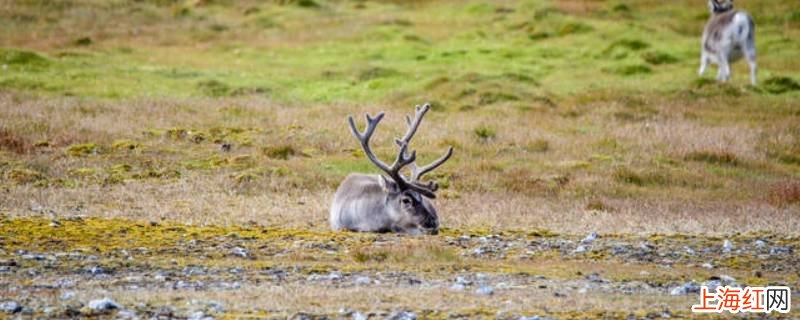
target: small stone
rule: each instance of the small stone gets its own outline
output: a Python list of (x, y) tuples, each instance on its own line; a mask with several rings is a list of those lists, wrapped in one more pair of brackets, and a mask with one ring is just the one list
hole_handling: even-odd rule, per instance
[(731, 241), (726, 239), (723, 243), (722, 249), (724, 253), (728, 253), (732, 251), (734, 247)]
[(736, 280), (735, 278), (728, 275), (720, 275), (719, 278), (722, 282), (723, 283), (727, 285), (730, 284), (736, 284)]
[(193, 313), (186, 319), (189, 320), (200, 320), (211, 319), (210, 317), (206, 317), (206, 315), (201, 311), (197, 311)]
[(104, 299), (91, 300), (87, 305), (91, 310), (96, 311), (105, 311), (119, 309), (122, 307), (114, 301), (109, 298), (102, 298)]
[(754, 242), (755, 247), (758, 248), (762, 248), (766, 247), (767, 243), (766, 241), (759, 239)]
[(466, 289), (465, 285), (457, 283), (456, 283), (452, 285), (448, 288), (452, 291), (463, 291)]
[(695, 282), (691, 281), (687, 282), (680, 286), (673, 288), (670, 292), (670, 294), (674, 296), (681, 295), (687, 295), (687, 294), (700, 292), (700, 286), (698, 286)]
[(62, 293), (59, 298), (62, 300), (68, 300), (74, 298), (75, 294), (74, 291), (66, 291)]
[(357, 285), (367, 285), (371, 283), (371, 278), (367, 276), (360, 276), (355, 278), (354, 283)]
[(237, 256), (244, 258), (249, 258), (250, 256), (248, 250), (244, 249), (246, 248), (238, 247), (239, 246), (232, 248), (232, 253)]
[(482, 286), (476, 290), (475, 293), (479, 295), (489, 296), (494, 294), (494, 290), (492, 287), (488, 286)]
[(337, 281), (342, 279), (342, 274), (338, 272), (332, 272), (328, 274), (327, 279), (333, 281)]
[(612, 249), (612, 255), (619, 255), (624, 254), (628, 252), (628, 248), (624, 246), (614, 246)]
[(587, 247), (583, 245), (580, 245), (572, 252), (577, 253), (583, 253), (587, 251)]
[(368, 318), (366, 315), (360, 312), (357, 311), (352, 313), (352, 319), (355, 320), (367, 320)]
[(391, 320), (415, 320), (417, 319), (417, 315), (415, 313), (407, 311), (398, 311), (390, 316), (388, 319)]
[(542, 318), (541, 317), (537, 315), (535, 315), (528, 317), (522, 316), (517, 319), (519, 320), (542, 320)]
[(778, 255), (791, 254), (793, 250), (791, 247), (782, 247), (776, 246), (771, 248), (770, 249), (770, 254), (773, 255)]
[(586, 280), (597, 283), (608, 283), (609, 281), (603, 278), (597, 273), (593, 273), (587, 276), (586, 275)]
[(6, 301), (0, 302), (0, 311), (10, 314), (21, 312), (23, 308), (18, 302), (12, 300), (8, 300)]
[(456, 277), (455, 282), (462, 285), (467, 286), (472, 284), (472, 282), (461, 276), (457, 276), (459, 277)]
[(690, 255), (694, 255), (696, 253), (695, 250), (690, 247), (686, 246), (684, 246), (684, 249), (686, 253)]
[(645, 242), (641, 243), (640, 243), (639, 247), (642, 251), (649, 252), (655, 249), (655, 248), (652, 244)]
[(136, 313), (135, 311), (127, 309), (123, 310), (121, 310), (114, 316), (119, 319), (137, 319), (139, 318)]
[(53, 219), (55, 220), (51, 220), (51, 222), (49, 224), (50, 227), (56, 228), (61, 227), (61, 223), (57, 220)]
[(89, 273), (92, 275), (99, 275), (106, 274), (106, 270), (103, 268), (99, 266), (94, 266), (89, 269)]
[(582, 244), (589, 244), (593, 242), (598, 238), (598, 234), (596, 232), (592, 232), (583, 239), (581, 241)]
[(715, 267), (710, 263), (705, 263), (700, 266), (707, 269), (712, 269)]

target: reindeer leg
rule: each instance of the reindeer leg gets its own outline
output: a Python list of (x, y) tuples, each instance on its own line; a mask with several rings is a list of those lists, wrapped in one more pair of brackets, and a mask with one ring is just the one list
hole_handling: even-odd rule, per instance
[(730, 71), (729, 64), (726, 57), (719, 55), (718, 60), (718, 71), (717, 80), (721, 82), (725, 82), (729, 79), (730, 75)]
[(702, 54), (701, 52), (700, 66), (698, 72), (698, 76), (700, 76), (702, 77), (705, 72), (706, 71), (709, 60), (709, 59), (708, 55), (704, 52)]
[(756, 53), (755, 47), (754, 43), (751, 42), (747, 44), (745, 55), (746, 53), (746, 58), (749, 65), (750, 71), (750, 77), (751, 85), (756, 86), (757, 82), (757, 78), (756, 76), (757, 72)]

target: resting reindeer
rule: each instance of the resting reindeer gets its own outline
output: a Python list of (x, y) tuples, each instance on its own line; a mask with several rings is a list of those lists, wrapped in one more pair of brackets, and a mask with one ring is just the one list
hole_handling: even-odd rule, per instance
[(702, 39), (701, 65), (698, 74), (702, 76), (709, 62), (717, 64), (719, 69), (716, 80), (725, 82), (730, 79), (731, 71), (729, 65), (745, 56), (750, 68), (750, 79), (752, 85), (756, 85), (756, 70), (755, 25), (750, 15), (746, 12), (733, 9), (733, 0), (709, 0), (709, 5), (711, 12), (711, 16), (705, 27)]
[[(380, 113), (374, 118), (366, 114), (367, 126), (364, 132), (359, 132), (352, 116), (348, 119), (352, 132), (360, 142), (362, 148), (369, 160), (387, 175), (350, 174), (341, 184), (335, 194), (330, 213), (330, 223), (333, 230), (344, 230), (370, 232), (398, 232), (414, 234), (424, 233), (437, 235), (439, 225), (436, 211), (428, 199), (433, 199), (438, 186), (435, 182), (421, 183), (422, 176), (438, 167), (450, 158), (454, 148), (449, 148), (444, 156), (424, 167), (417, 167), (415, 163), (416, 151), (407, 154), (410, 140), (416, 132), (425, 114), (430, 108), (429, 104), (416, 107), (415, 118), (406, 117), (408, 129), (404, 136), (396, 141), (399, 150), (394, 163), (390, 166), (379, 160), (370, 148), (369, 141), (384, 114)], [(411, 178), (407, 179), (400, 171), (405, 167), (411, 168)]]

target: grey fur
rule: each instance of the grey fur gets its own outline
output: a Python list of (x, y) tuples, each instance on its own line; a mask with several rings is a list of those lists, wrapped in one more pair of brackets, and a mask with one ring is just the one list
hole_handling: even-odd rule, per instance
[[(434, 234), (438, 233), (438, 215), (429, 200), (410, 190), (400, 191), (395, 184), (385, 177), (377, 175), (368, 175), (355, 173), (349, 175), (342, 183), (335, 194), (330, 213), (330, 225), (333, 230), (343, 230), (367, 232), (398, 232), (416, 234), (423, 233)], [(406, 199), (411, 202), (405, 205), (402, 199)]]
[(701, 62), (698, 74), (703, 75), (709, 62), (717, 64), (719, 68), (716, 80), (724, 82), (729, 80), (731, 75), (730, 64), (745, 56), (750, 68), (750, 79), (752, 85), (756, 85), (756, 75), (757, 71), (755, 39), (755, 25), (752, 18), (747, 12), (734, 10), (732, 0), (709, 0), (709, 7), (712, 15), (705, 27), (702, 38), (701, 55)]

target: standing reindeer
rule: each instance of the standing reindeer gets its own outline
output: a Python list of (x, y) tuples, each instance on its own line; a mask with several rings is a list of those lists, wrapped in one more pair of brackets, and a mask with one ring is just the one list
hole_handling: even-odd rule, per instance
[(733, 9), (733, 0), (709, 0), (709, 7), (711, 11), (711, 16), (705, 27), (702, 39), (702, 48), (700, 69), (698, 73), (702, 77), (709, 61), (718, 65), (718, 71), (717, 80), (724, 82), (730, 79), (731, 71), (729, 65), (745, 56), (750, 68), (750, 79), (752, 85), (756, 85), (756, 70), (755, 25), (750, 15), (746, 12)]
[[(438, 185), (432, 181), (426, 184), (421, 182), (422, 176), (438, 167), (450, 158), (453, 152), (452, 147), (439, 159), (424, 167), (416, 167), (416, 152), (407, 155), (410, 140), (416, 132), (425, 114), (430, 108), (429, 104), (416, 107), (415, 118), (406, 117), (408, 129), (404, 136), (396, 141), (399, 150), (394, 163), (390, 166), (379, 160), (370, 148), (369, 141), (385, 113), (380, 113), (374, 118), (366, 114), (367, 126), (364, 132), (359, 132), (352, 116), (348, 118), (351, 131), (360, 142), (362, 148), (369, 160), (387, 175), (370, 175), (355, 173), (348, 175), (338, 188), (335, 194), (330, 213), (330, 222), (332, 230), (344, 230), (368, 232), (399, 232), (413, 234), (425, 233), (430, 234), (437, 234), (439, 225), (436, 211), (429, 200), (434, 198)], [(400, 171), (405, 167), (411, 168), (411, 176), (408, 180)]]

